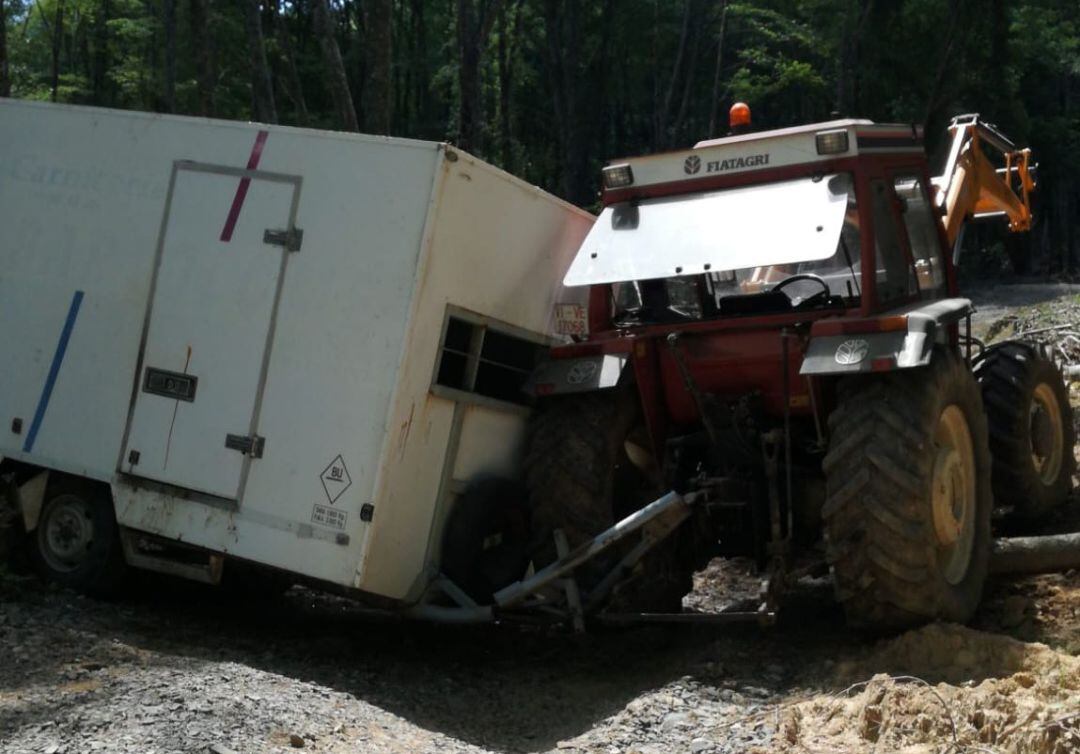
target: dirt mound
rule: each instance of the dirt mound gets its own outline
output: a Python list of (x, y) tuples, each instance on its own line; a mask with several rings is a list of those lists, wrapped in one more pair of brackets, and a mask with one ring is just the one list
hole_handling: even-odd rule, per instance
[[(757, 752), (848, 752), (885, 751), (909, 754), (979, 751), (1000, 754), (1074, 754), (1080, 750), (1080, 659), (1056, 652), (1043, 644), (1027, 644), (1005, 637), (950, 625), (934, 625), (904, 634), (873, 649), (860, 660), (837, 667), (835, 682), (841, 691), (818, 695), (779, 710), (780, 725), (772, 743)], [(841, 685), (868, 672), (876, 673), (867, 680)]]

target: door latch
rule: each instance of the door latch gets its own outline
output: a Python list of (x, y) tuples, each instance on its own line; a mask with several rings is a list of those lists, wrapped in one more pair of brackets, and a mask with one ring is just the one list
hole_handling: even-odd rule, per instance
[(290, 228), (288, 229), (266, 229), (264, 232), (264, 243), (271, 245), (275, 245), (284, 247), (286, 251), (297, 252), (301, 249), (303, 238), (303, 230), (298, 228)]
[(226, 434), (225, 447), (229, 449), (237, 451), (253, 458), (262, 458), (265, 444), (265, 438), (257, 435), (246, 436), (231, 434)]

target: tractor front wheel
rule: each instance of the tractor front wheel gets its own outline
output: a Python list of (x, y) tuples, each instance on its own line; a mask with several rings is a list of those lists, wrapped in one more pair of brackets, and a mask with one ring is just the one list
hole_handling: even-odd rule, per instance
[(825, 461), (827, 500), (823, 512), (827, 550), (838, 597), (851, 624), (870, 629), (896, 629), (936, 619), (965, 622), (973, 615), (981, 597), (988, 565), (992, 500), (987, 432), (978, 386), (964, 361), (953, 352), (938, 349), (929, 367), (849, 379), (839, 385), (839, 404), (829, 420), (831, 442)]
[[(562, 529), (571, 548), (593, 538), (622, 518), (660, 495), (654, 457), (643, 425), (636, 393), (621, 389), (547, 399), (540, 407), (533, 421), (525, 464), (525, 481), (532, 511), (532, 529), (537, 541), (535, 562), (539, 568), (555, 559), (553, 530)], [(691, 548), (676, 545), (683, 532), (680, 528), (645, 556), (628, 582), (611, 597), (607, 608), (620, 611), (680, 611), (682, 597), (691, 590), (694, 565)], [(586, 592), (614, 562), (617, 555), (580, 567), (576, 576)]]

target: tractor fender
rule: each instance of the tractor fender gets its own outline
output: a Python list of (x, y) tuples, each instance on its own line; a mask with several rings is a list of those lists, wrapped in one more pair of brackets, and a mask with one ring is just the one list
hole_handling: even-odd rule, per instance
[(527, 393), (536, 397), (588, 392), (616, 387), (629, 359), (629, 354), (605, 354), (564, 359), (551, 359), (541, 363), (534, 371), (525, 384), (524, 389)]
[[(907, 328), (875, 332), (869, 325), (866, 332), (814, 335), (813, 328), (800, 371), (801, 375), (830, 375), (912, 368), (929, 365), (936, 342), (945, 342), (946, 327), (972, 314), (973, 308), (969, 299), (951, 298), (931, 302), (891, 314), (882, 315), (882, 320), (905, 317)], [(873, 324), (876, 320), (865, 320), (860, 323)]]

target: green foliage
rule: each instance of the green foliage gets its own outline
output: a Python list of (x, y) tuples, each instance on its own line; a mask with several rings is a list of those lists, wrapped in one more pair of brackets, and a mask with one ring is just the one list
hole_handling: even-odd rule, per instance
[[(1080, 211), (1080, 29), (1074, 0), (495, 0), (394, 0), (392, 11), (393, 134), (436, 140), (458, 139), (462, 42), (456, 38), (458, 8), (497, 8), (488, 33), (478, 40), (481, 121), (470, 146), (478, 155), (584, 205), (595, 197), (599, 167), (610, 157), (686, 146), (724, 132), (727, 107), (737, 99), (751, 103), (757, 127), (776, 127), (828, 119), (832, 113), (926, 126), (928, 145), (939, 159), (946, 123), (955, 114), (976, 111), (1034, 149), (1040, 163), (1041, 197), (1036, 269), (1070, 269), (1080, 252), (1080, 234), (1070, 228)], [(5, 0), (12, 96), (156, 111), (167, 109), (165, 38), (176, 36), (175, 111), (239, 119), (252, 117), (251, 63), (241, 1), (235, 0), (177, 0), (173, 29), (166, 28), (165, 0)], [(312, 18), (313, 0), (261, 0), (263, 34), (280, 122), (324, 128), (341, 127)], [(362, 110), (369, 81), (371, 31), (364, 26), (369, 0), (330, 0), (331, 11), (354, 102)], [(192, 13), (201, 1), (208, 11), (206, 38), (196, 33)], [(209, 59), (208, 93), (200, 88), (199, 54)], [(57, 8), (63, 10), (62, 34), (54, 48)]]

